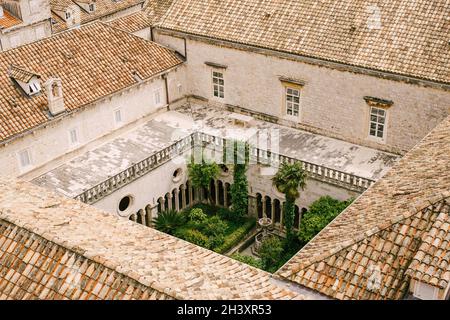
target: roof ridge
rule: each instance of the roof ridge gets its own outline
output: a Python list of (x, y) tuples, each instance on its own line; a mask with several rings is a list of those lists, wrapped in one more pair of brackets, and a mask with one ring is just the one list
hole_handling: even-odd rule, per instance
[[(168, 295), (175, 299), (180, 299), (184, 298), (169, 288), (165, 288), (158, 285), (158, 283), (146, 281), (135, 272), (133, 271), (127, 271), (113, 261), (105, 257), (98, 255), (91, 256), (85, 252), (88, 252), (79, 247), (69, 247), (67, 241), (62, 241), (57, 237), (52, 237), (47, 233), (41, 234), (26, 224), (22, 224), (20, 220), (13, 221), (7, 217), (0, 215), (0, 220), (18, 228), (28, 232), (39, 238), (43, 239), (52, 243), (86, 259), (111, 270), (144, 286), (150, 289), (158, 291), (159, 293)], [(0, 214), (3, 212), (0, 209)]]
[[(405, 214), (396, 216), (391, 219), (391, 223), (387, 222), (381, 225), (373, 227), (373, 228), (353, 239), (345, 242), (338, 246), (333, 250), (328, 251), (325, 253), (316, 257), (312, 260), (308, 261), (308, 260), (304, 263), (297, 263), (297, 267), (292, 267), (289, 277), (293, 278), (297, 274), (302, 270), (314, 264), (340, 252), (377, 234), (391, 228), (396, 225), (414, 216), (419, 214), (428, 209), (431, 209), (438, 205), (442, 203), (446, 203), (446, 205), (450, 205), (450, 196), (443, 196), (442, 199), (436, 202), (432, 203), (431, 202), (426, 206), (419, 210), (408, 215)], [(289, 260), (287, 263), (280, 268), (276, 273), (283, 269), (285, 265), (289, 264)], [(289, 271), (288, 270), (285, 272), (281, 272), (287, 274)]]

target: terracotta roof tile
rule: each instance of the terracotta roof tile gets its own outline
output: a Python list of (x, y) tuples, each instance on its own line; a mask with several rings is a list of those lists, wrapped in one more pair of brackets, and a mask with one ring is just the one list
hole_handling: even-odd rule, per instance
[(112, 27), (131, 33), (151, 27), (151, 22), (147, 16), (144, 12), (140, 11), (140, 12), (135, 13), (107, 22)]
[(65, 299), (271, 299), (298, 299), (302, 296), (277, 284), (270, 274), (221, 255), (127, 220), (121, 219), (71, 199), (64, 198), (28, 183), (0, 178), (0, 263), (0, 299), (54, 299), (58, 297)]
[[(276, 273), (280, 276), (319, 291), (329, 296), (353, 299), (398, 299), (403, 297), (409, 285), (409, 276), (437, 286), (444, 287), (448, 285), (450, 246), (449, 226), (450, 196), (450, 162), (448, 156), (450, 152), (450, 115), (381, 179), (370, 188), (323, 230), (285, 265)], [(380, 288), (376, 290), (368, 289), (370, 275), (378, 274)], [(327, 286), (319, 287), (317, 281), (307, 282), (316, 274), (328, 277)], [(335, 285), (339, 280), (346, 293), (343, 297)], [(356, 262), (356, 267), (347, 268), (345, 260)], [(350, 284), (359, 286), (361, 290), (350, 292)], [(419, 205), (411, 206), (412, 201)], [(343, 279), (348, 274), (347, 280)]]
[(69, 29), (64, 19), (66, 9), (75, 7), (80, 14), (80, 23), (85, 24), (127, 9), (140, 4), (144, 3), (145, 0), (123, 0), (119, 1), (107, 0), (96, 0), (95, 5), (95, 12), (88, 12), (76, 4), (77, 1), (71, 0), (50, 0), (51, 9), (52, 13), (52, 17), (56, 23), (52, 25), (52, 30), (57, 33)]
[(446, 0), (384, 0), (373, 2), (362, 0), (239, 0), (177, 0), (170, 8), (160, 24), (162, 28), (265, 48), (357, 66), (441, 82), (450, 83), (449, 43), (450, 25), (450, 2)]
[(3, 29), (7, 29), (20, 24), (22, 23), (22, 20), (21, 20), (13, 15), (4, 8), (3, 7), (3, 12), (4, 14), (2, 18), (0, 18), (0, 30)]
[[(9, 77), (8, 70), (13, 63), (24, 69), (41, 75), (43, 84), (49, 77), (58, 76), (62, 81), (66, 108), (70, 111), (89, 104), (103, 97), (136, 84), (132, 71), (137, 71), (145, 80), (181, 63), (181, 59), (172, 51), (159, 45), (110, 27), (100, 22), (96, 22), (82, 27), (78, 29), (74, 29), (34, 43), (0, 53), (0, 142), (13, 136), (50, 120), (47, 111), (47, 101), (45, 92), (41, 95), (28, 98), (14, 84)], [(97, 58), (101, 56), (101, 61)]]

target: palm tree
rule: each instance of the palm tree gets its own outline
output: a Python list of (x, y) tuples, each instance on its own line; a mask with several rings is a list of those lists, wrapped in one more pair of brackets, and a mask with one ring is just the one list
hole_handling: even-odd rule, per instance
[(162, 232), (167, 233), (173, 235), (176, 229), (186, 223), (186, 216), (181, 213), (179, 213), (174, 210), (168, 210), (163, 212), (162, 212), (155, 218), (153, 220), (154, 225), (156, 229)]
[(294, 163), (283, 163), (272, 180), (276, 188), (286, 196), (286, 203), (284, 207), (284, 221), (286, 228), (288, 240), (292, 239), (292, 230), (294, 222), (295, 201), (300, 195), (300, 188), (302, 191), (306, 187), (307, 173), (303, 170), (302, 165), (299, 161)]

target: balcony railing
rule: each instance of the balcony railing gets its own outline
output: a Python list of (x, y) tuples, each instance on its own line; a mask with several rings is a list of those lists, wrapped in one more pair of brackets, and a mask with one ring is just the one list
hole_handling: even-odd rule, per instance
[[(201, 132), (195, 132), (188, 136), (159, 151), (154, 153), (145, 159), (135, 164), (78, 195), (74, 198), (85, 203), (92, 204), (98, 201), (122, 187), (132, 182), (187, 151), (192, 150), (195, 146), (215, 150), (219, 152), (225, 152), (227, 144), (227, 139), (211, 135)], [(276, 167), (283, 163), (289, 163), (300, 162), (311, 178), (359, 192), (363, 192), (375, 182), (373, 180), (361, 177), (323, 166), (290, 157), (249, 145), (249, 162), (263, 165), (270, 165)]]

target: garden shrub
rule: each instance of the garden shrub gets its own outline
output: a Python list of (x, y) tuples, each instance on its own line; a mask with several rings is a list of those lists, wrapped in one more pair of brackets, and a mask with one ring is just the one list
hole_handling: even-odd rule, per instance
[(251, 219), (244, 223), (231, 234), (225, 237), (224, 242), (220, 245), (214, 248), (214, 252), (215, 251), (219, 253), (224, 253), (228, 251), (238, 244), (255, 226), (257, 222), (253, 219)]
[(203, 233), (208, 236), (223, 236), (227, 230), (228, 226), (227, 222), (223, 221), (220, 217), (216, 216), (213, 216), (206, 219), (201, 223), (200, 228), (202, 232)]
[(210, 239), (205, 235), (201, 232), (195, 229), (185, 228), (180, 228), (176, 233), (175, 235), (180, 238), (192, 243), (208, 249), (211, 247)]
[(249, 265), (257, 268), (262, 269), (262, 265), (261, 260), (250, 256), (244, 255), (237, 253), (235, 253), (230, 257), (236, 260)]
[(179, 213), (174, 210), (169, 210), (159, 213), (158, 217), (154, 218), (153, 221), (155, 228), (158, 230), (172, 235), (176, 229), (182, 226), (186, 223), (186, 215)]
[(264, 270), (271, 272), (276, 271), (272, 269), (278, 267), (279, 263), (283, 256), (284, 250), (282, 241), (278, 237), (274, 236), (270, 236), (262, 242), (261, 246), (258, 253), (259, 253)]
[(201, 208), (192, 208), (188, 214), (188, 216), (190, 221), (197, 221), (201, 222), (208, 218), (206, 214), (205, 214)]
[(329, 196), (325, 196), (320, 198), (316, 201), (310, 206), (310, 210), (306, 213), (302, 219), (300, 229), (298, 236), (300, 241), (305, 244), (308, 242), (316, 235), (325, 227), (338, 215), (353, 202), (354, 199), (350, 199), (346, 201), (341, 201), (334, 199)]

